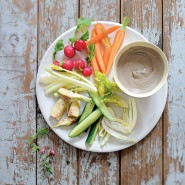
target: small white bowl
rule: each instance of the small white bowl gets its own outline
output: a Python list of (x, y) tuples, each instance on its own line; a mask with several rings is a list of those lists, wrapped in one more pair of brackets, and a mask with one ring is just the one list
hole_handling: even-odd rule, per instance
[(122, 91), (131, 96), (141, 98), (147, 97), (152, 95), (155, 93), (163, 86), (167, 79), (168, 73), (168, 63), (167, 59), (165, 55), (160, 48), (149, 42), (137, 41), (138, 42), (133, 42), (126, 45), (119, 51), (115, 58), (113, 66), (114, 79)]

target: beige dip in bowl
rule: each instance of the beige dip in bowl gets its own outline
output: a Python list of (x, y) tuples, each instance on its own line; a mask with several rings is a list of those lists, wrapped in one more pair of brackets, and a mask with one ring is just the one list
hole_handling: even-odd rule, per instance
[(148, 42), (139, 41), (133, 42), (123, 47), (118, 53), (115, 59), (113, 67), (114, 77), (116, 82), (121, 89), (127, 94), (134, 97), (147, 97), (152, 95), (155, 93), (163, 86), (167, 79), (168, 71), (168, 64), (167, 59), (165, 55), (160, 48)]

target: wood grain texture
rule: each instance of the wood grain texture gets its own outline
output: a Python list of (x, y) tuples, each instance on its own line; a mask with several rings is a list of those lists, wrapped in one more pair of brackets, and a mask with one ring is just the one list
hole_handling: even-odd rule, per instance
[[(162, 184), (162, 120), (161, 118), (157, 125), (151, 133), (144, 139), (137, 144), (121, 152), (121, 184), (128, 185), (126, 184), (133, 185), (131, 184), (137, 185), (141, 185), (150, 184), (155, 185)], [(126, 16), (130, 16), (130, 26), (135, 29), (142, 33), (149, 41), (161, 47), (162, 45), (162, 1), (158, 0), (122, 0), (121, 12), (123, 12), (122, 17)]]
[[(184, 169), (185, 161), (185, 123), (184, 119), (185, 115), (184, 107), (185, 101), (185, 72), (185, 54), (184, 50), (185, 46), (185, 1), (181, 0), (99, 0), (73, 0), (69, 1), (59, 0), (0, 0), (0, 78), (0, 118), (1, 122), (0, 137), (0, 185), (12, 185), (16, 184), (21, 185), (51, 184), (55, 185), (76, 184), (84, 185), (92, 184), (97, 185), (101, 184), (144, 185), (156, 185), (160, 184), (173, 185), (184, 185), (185, 181), (185, 173)], [(53, 167), (54, 169), (54, 174), (53, 178), (47, 178), (43, 173), (40, 153), (32, 155), (31, 150), (28, 144), (28, 137), (33, 134), (41, 127), (48, 127), (42, 116), (36, 101), (35, 94), (35, 85), (37, 68), (40, 63), (43, 56), (50, 44), (60, 35), (68, 29), (76, 25), (76, 20), (78, 16), (90, 17), (94, 20), (104, 20), (120, 22), (126, 14), (131, 20), (130, 26), (143, 34), (150, 41), (163, 49), (169, 60), (169, 76), (168, 81), (169, 87), (168, 100), (164, 115), (154, 129), (147, 137), (137, 144), (123, 151), (104, 154), (93, 153), (79, 150), (71, 146), (64, 142), (50, 129), (48, 136), (38, 140), (38, 143), (41, 147), (46, 145), (55, 150), (56, 155)]]
[[(104, 184), (115, 185), (119, 184), (119, 152), (109, 153), (105, 154), (101, 154), (83, 151), (79, 149), (79, 165), (78, 163), (79, 171), (79, 184), (82, 185), (90, 184), (97, 185)], [(90, 0), (92, 1), (86, 0), (82, 0), (80, 5), (80, 16), (91, 18), (94, 20), (106, 20), (111, 21), (120, 22), (120, 11), (119, 7), (120, 3), (118, 0), (114, 1), (110, 0), (106, 1), (106, 0), (102, 1), (94, 0), (96, 1)]]
[(166, 53), (169, 60), (169, 75), (168, 82), (169, 86), (168, 93), (168, 102), (165, 113), (164, 126), (165, 124), (164, 131), (164, 183), (168, 185), (174, 184), (181, 185), (185, 184), (185, 173), (184, 169), (185, 163), (185, 116), (185, 80), (185, 54), (184, 50), (185, 46), (185, 23), (184, 25), (185, 17), (185, 1), (179, 0), (171, 0), (170, 2), (164, 1), (163, 20), (163, 25), (164, 35), (163, 39), (164, 47), (164, 52)]
[(27, 184), (34, 185), (36, 180), (36, 175), (35, 171), (36, 167), (36, 156), (31, 154), (30, 148), (28, 144), (28, 138), (30, 134), (35, 132), (36, 124), (36, 114), (35, 91), (35, 87), (37, 48), (37, 4), (35, 0), (26, 1), (20, 0), (10, 0), (6, 1), (0, 0), (0, 5), (1, 9), (0, 14), (0, 79), (1, 77), (0, 86), (0, 117), (1, 121), (0, 138), (0, 184)]
[[(40, 64), (42, 58), (47, 49), (52, 42), (60, 35), (68, 29), (76, 25), (76, 21), (78, 16), (78, 0), (71, 1), (59, 0), (40, 0), (39, 3), (39, 22), (38, 53), (38, 64)], [(47, 138), (39, 139), (38, 143), (41, 146), (49, 146), (54, 149), (56, 154), (55, 157), (55, 162), (53, 166), (54, 174), (53, 178), (47, 178), (43, 176), (42, 169), (42, 163), (41, 159), (38, 154), (37, 160), (38, 164), (37, 169), (37, 184), (52, 184), (63, 185), (68, 184), (72, 185), (73, 184), (77, 184), (77, 149), (73, 147), (61, 140), (51, 129)], [(38, 108), (37, 115), (37, 120), (38, 128), (43, 127), (47, 127), (47, 123), (44, 120)]]

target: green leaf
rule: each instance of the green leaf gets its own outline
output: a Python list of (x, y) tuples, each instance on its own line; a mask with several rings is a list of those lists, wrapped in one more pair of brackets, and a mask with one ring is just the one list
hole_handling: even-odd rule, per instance
[[(80, 38), (80, 39), (85, 41), (89, 39), (89, 31), (87, 30)], [(78, 40), (77, 36), (73, 36), (75, 37), (69, 38), (69, 40), (71, 43), (72, 44)]]
[(78, 38), (76, 37), (71, 37), (73, 38), (69, 38), (69, 40), (71, 43), (72, 44), (78, 40)]
[(54, 51), (53, 54), (53, 58), (55, 61), (56, 57), (57, 51)]
[(53, 59), (56, 59), (56, 53), (59, 51), (64, 49), (64, 47), (63, 40), (59, 40), (56, 44), (54, 48)]
[(106, 95), (104, 99), (103, 97), (103, 102), (106, 103), (112, 103), (122, 108), (125, 107), (124, 101), (122, 101), (122, 98), (115, 94), (110, 94), (112, 95), (108, 95), (106, 98)]
[(95, 47), (94, 43), (90, 43), (88, 46), (88, 50), (90, 53), (94, 53), (95, 49)]
[(36, 152), (40, 150), (40, 147), (35, 144), (34, 144), (32, 148), (33, 152)]
[(95, 48), (95, 47), (94, 43), (90, 43), (87, 47), (88, 50), (87, 61), (91, 62), (94, 57), (95, 57), (95, 52), (94, 54)]
[(85, 26), (89, 26), (92, 22), (92, 19), (87, 19), (83, 17), (82, 17), (78, 19), (77, 22), (77, 27)]
[(40, 128), (36, 134), (37, 137), (40, 137), (44, 135), (48, 134), (48, 129), (44, 128)]
[(100, 96), (103, 103), (111, 103), (115, 104), (115, 105), (123, 108), (124, 107), (128, 108), (128, 105), (124, 99), (118, 95), (116, 93), (120, 91), (120, 90), (116, 83), (109, 80), (106, 75), (105, 75), (97, 70), (95, 72), (95, 78), (96, 84), (98, 91), (99, 96)]
[(90, 25), (92, 23), (92, 19), (87, 19), (83, 17), (82, 17), (78, 19), (77, 22), (77, 27), (75, 31), (75, 37), (76, 35), (77, 34), (80, 29), (83, 34), (85, 31), (85, 27)]
[(43, 159), (43, 165), (44, 169), (50, 173), (50, 174), (54, 174), (53, 173), (51, 166), (47, 160), (47, 156), (46, 155)]
[(29, 139), (29, 144), (32, 145), (36, 138), (36, 136), (30, 136)]
[(87, 41), (89, 38), (89, 31), (88, 30), (79, 38), (82, 40)]
[(35, 141), (36, 138), (41, 137), (44, 135), (48, 134), (48, 129), (44, 128), (40, 128), (36, 134), (32, 136), (29, 137), (29, 143), (32, 147), (34, 141)]
[(56, 44), (54, 50), (57, 51), (65, 49), (64, 48), (63, 40), (59, 40)]
[(105, 86), (106, 90), (111, 91), (109, 92), (119, 91), (120, 91), (120, 90), (116, 83), (109, 80), (108, 80), (107, 76), (100, 72), (96, 70), (95, 73), (95, 80), (98, 86), (102, 85), (103, 84)]

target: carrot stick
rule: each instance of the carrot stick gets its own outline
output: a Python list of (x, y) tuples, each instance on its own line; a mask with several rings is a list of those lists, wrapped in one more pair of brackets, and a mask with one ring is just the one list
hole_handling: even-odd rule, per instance
[[(101, 51), (101, 47), (99, 42), (98, 41), (95, 45), (95, 54), (98, 64), (100, 67), (102, 73), (106, 72), (105, 71), (105, 67), (102, 55)], [(92, 33), (93, 36), (97, 34), (96, 33), (94, 29), (93, 28)]]
[[(93, 70), (93, 71), (97, 70), (101, 72), (101, 70), (99, 66), (95, 55), (94, 57), (91, 62), (91, 63)], [(92, 30), (91, 38), (94, 38), (96, 35), (95, 31)]]
[(121, 27), (119, 26), (113, 26), (108, 29), (104, 31), (106, 32), (97, 35), (96, 37), (87, 41), (86, 40), (86, 45), (87, 45), (93, 42), (96, 43), (97, 42), (107, 35), (113, 32), (119, 28)]
[(127, 17), (125, 17), (123, 23), (121, 27), (117, 32), (114, 38), (114, 41), (113, 42), (111, 51), (108, 63), (105, 74), (108, 75), (112, 67), (112, 65), (114, 61), (114, 59), (121, 46), (123, 41), (125, 37), (125, 29), (127, 25), (129, 22), (129, 18)]
[[(104, 27), (101, 23), (97, 23), (94, 27), (95, 30), (97, 34), (99, 34), (104, 33), (106, 29)], [(101, 43), (105, 46), (103, 47), (109, 47), (111, 45), (110, 40), (107, 35), (103, 35), (105, 36), (101, 39)]]
[(103, 59), (105, 64), (105, 68), (107, 68), (108, 64), (111, 51), (111, 47), (112, 48), (110, 45), (108, 48), (107, 46), (104, 50), (104, 52)]
[[(101, 42), (104, 46), (105, 47), (103, 57), (103, 59), (105, 63), (105, 68), (107, 67), (110, 54), (111, 50), (111, 43), (109, 38), (107, 37), (109, 36), (104, 36), (101, 40)], [(97, 34), (100, 34), (105, 32), (105, 28), (104, 27), (101, 23), (97, 23), (94, 28)]]
[(92, 60), (91, 65), (93, 69), (94, 72), (97, 70), (101, 72), (100, 68), (96, 59), (96, 58), (95, 56)]

